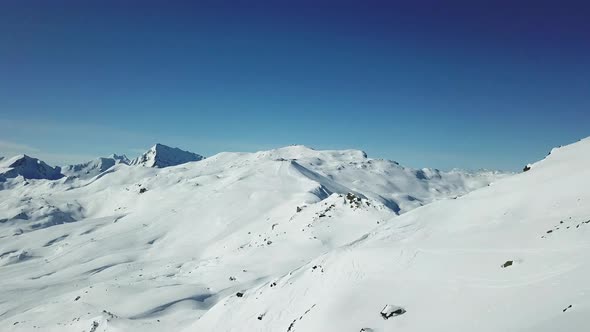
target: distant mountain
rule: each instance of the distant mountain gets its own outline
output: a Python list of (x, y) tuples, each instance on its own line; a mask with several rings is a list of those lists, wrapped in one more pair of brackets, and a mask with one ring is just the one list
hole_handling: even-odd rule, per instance
[(119, 155), (113, 154), (108, 157), (101, 157), (84, 163), (72, 165), (63, 166), (61, 169), (62, 174), (70, 177), (89, 178), (93, 177), (107, 170), (117, 164), (129, 164), (130, 160), (124, 155)]
[(6, 160), (4, 158), (0, 159), (0, 181), (3, 181), (9, 178), (14, 178), (21, 176), (26, 179), (43, 179), (54, 180), (63, 177), (59, 167), (51, 167), (44, 162), (35, 158), (30, 157), (26, 155), (19, 155)]
[(294, 167), (311, 179), (318, 182), (327, 193), (344, 193), (351, 191), (380, 202), (397, 213), (403, 213), (442, 198), (455, 198), (478, 188), (483, 187), (496, 180), (511, 174), (494, 171), (480, 171), (476, 172), (455, 170), (449, 171), (442, 171), (430, 168), (416, 169), (405, 167), (394, 161), (369, 158), (364, 151), (351, 149), (347, 150), (317, 150), (301, 145), (294, 145), (273, 150), (257, 152), (255, 159), (287, 160), (291, 161)]
[(132, 160), (129, 164), (132, 165), (136, 165), (148, 167), (162, 168), (181, 164), (193, 161), (198, 161), (204, 159), (204, 157), (195, 153), (182, 150), (178, 148), (174, 148), (158, 143), (140, 156)]

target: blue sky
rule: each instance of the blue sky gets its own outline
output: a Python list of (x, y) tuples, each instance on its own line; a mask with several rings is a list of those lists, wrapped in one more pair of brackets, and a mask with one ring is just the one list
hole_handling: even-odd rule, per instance
[(542, 158), (552, 147), (572, 142), (590, 134), (590, 6), (581, 2), (515, 1), (103, 1), (23, 1), (3, 2), (0, 23), (0, 155), (26, 153), (56, 164), (75, 162), (113, 153), (125, 153), (132, 157), (157, 142), (208, 155), (223, 151), (252, 151), (301, 143), (319, 149), (355, 148), (364, 150), (372, 157), (388, 158), (412, 167), (521, 169), (525, 163)]

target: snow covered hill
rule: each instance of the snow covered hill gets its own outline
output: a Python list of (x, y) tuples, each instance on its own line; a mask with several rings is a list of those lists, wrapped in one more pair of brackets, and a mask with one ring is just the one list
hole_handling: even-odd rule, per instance
[(357, 150), (317, 151), (301, 145), (257, 153), (256, 158), (268, 158), (278, 160), (284, 159), (290, 160), (305, 174), (321, 183), (335, 183), (346, 186), (338, 192), (343, 193), (350, 191), (360, 193), (364, 196), (379, 201), (397, 213), (402, 213), (431, 202), (436, 199), (460, 196), (475, 189), (485, 186), (499, 178), (508, 174), (495, 171), (488, 171), (470, 172), (455, 170), (448, 172), (428, 168), (420, 169), (415, 169), (404, 167), (393, 161), (368, 158), (365, 152)]
[[(139, 164), (158, 167), (130, 167), (120, 162), (90, 178), (65, 177), (55, 180), (28, 181), (13, 179), (10, 187), (0, 191), (0, 281), (0, 331), (177, 331), (187, 328), (200, 331), (247, 330), (287, 330), (296, 314), (306, 317), (325, 307), (319, 302), (307, 315), (296, 311), (302, 298), (316, 299), (317, 294), (303, 292), (284, 303), (290, 291), (287, 285), (299, 289), (306, 283), (305, 279), (281, 282), (308, 270), (320, 277), (327, 275), (326, 264), (315, 264), (325, 257), (335, 257), (368, 240), (358, 240), (377, 228), (388, 234), (390, 228), (404, 223), (399, 221), (428, 207), (418, 207), (433, 202), (459, 202), (466, 199), (465, 193), (499, 180), (491, 189), (504, 182), (505, 174), (493, 172), (443, 172), (431, 169), (416, 170), (403, 167), (394, 162), (368, 158), (361, 150), (317, 151), (301, 146), (254, 153), (222, 153), (200, 161), (162, 168), (172, 160), (152, 156)], [(397, 249), (390, 252), (385, 242), (382, 251), (376, 251), (372, 261), (392, 261)], [(298, 324), (290, 330), (316, 331), (313, 325), (299, 329)], [(253, 294), (258, 288), (260, 292), (259, 302)], [(410, 233), (414, 226), (408, 225), (405, 229)], [(537, 172), (535, 164), (529, 174)]]
[(129, 165), (137, 165), (149, 167), (156, 167), (161, 168), (178, 165), (189, 162), (202, 160), (204, 157), (200, 155), (177, 148), (173, 148), (157, 143), (145, 153), (130, 162)]

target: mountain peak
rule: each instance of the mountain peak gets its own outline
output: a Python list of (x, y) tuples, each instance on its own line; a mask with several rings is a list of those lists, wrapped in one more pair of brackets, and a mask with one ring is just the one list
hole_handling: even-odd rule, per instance
[(204, 157), (200, 155), (174, 147), (170, 147), (160, 143), (157, 143), (143, 154), (130, 162), (129, 164), (150, 167), (162, 168), (181, 164), (193, 161), (198, 161), (204, 159)]
[(128, 157), (124, 154), (122, 155), (112, 154), (107, 157), (110, 159), (112, 159), (121, 163), (123, 163), (128, 164), (130, 161)]
[(3, 161), (2, 165), (3, 167), (12, 168), (17, 167), (25, 163), (30, 162), (36, 163), (38, 162), (43, 163), (43, 162), (35, 158), (29, 156), (25, 154), (20, 154), (8, 159)]
[(0, 178), (14, 178), (20, 176), (26, 179), (45, 179), (54, 180), (63, 177), (60, 167), (52, 167), (40, 160), (29, 156), (25, 154), (21, 154), (6, 160), (3, 159), (0, 165)]

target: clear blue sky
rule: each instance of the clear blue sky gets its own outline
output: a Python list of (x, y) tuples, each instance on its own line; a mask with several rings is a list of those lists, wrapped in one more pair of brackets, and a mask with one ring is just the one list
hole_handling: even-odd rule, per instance
[(542, 158), (551, 148), (590, 135), (590, 6), (581, 1), (280, 1), (93, 1), (7, 1), (0, 7), (0, 154), (26, 153), (56, 164), (78, 161), (115, 152), (133, 156), (157, 142), (209, 155), (222, 151), (252, 151), (301, 143), (316, 148), (355, 148), (365, 150), (372, 157), (388, 158), (412, 167), (521, 169), (525, 163)]

